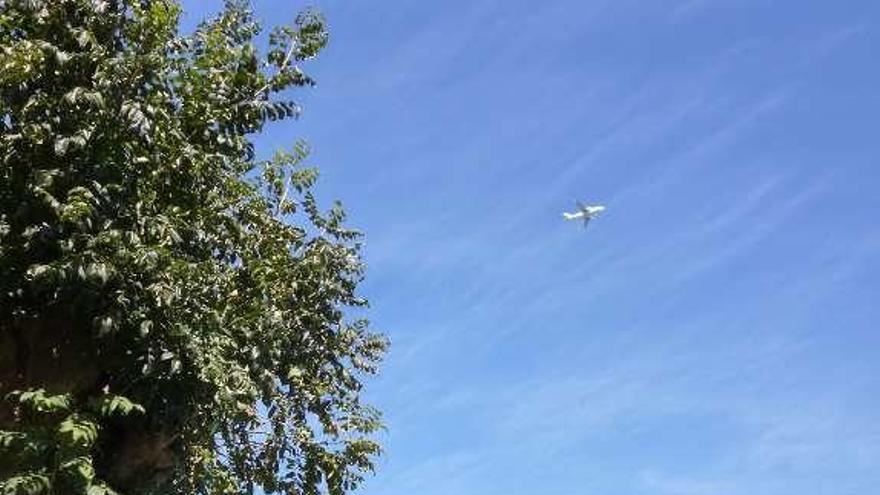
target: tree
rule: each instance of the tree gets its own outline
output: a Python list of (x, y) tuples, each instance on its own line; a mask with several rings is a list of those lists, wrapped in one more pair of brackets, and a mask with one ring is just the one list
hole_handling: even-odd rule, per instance
[(315, 11), (303, 11), (292, 25), (273, 29), (264, 50), (258, 49), (260, 29), (245, 2), (228, 0), (223, 11), (186, 36), (178, 34), (179, 5), (174, 0), (0, 0), (0, 395), (0, 493), (129, 494), (152, 493), (220, 494), (237, 493), (342, 494), (356, 487), (381, 450), (371, 435), (381, 427), (378, 412), (361, 401), (362, 381), (375, 371), (388, 343), (363, 320), (348, 318), (349, 310), (367, 305), (355, 290), (363, 275), (358, 233), (343, 226), (344, 214), (339, 204), (322, 213), (311, 191), (317, 172), (303, 165), (308, 151), (302, 142), (268, 160), (256, 159), (252, 139), (268, 122), (296, 117), (299, 111), (289, 92), (314, 83), (300, 68), (327, 43), (325, 24)]

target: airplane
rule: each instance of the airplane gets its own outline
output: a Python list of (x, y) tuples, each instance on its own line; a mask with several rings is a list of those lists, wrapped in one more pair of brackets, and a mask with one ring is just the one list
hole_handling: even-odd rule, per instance
[(583, 219), (585, 229), (590, 220), (596, 217), (605, 210), (605, 207), (600, 205), (585, 205), (579, 201), (576, 202), (578, 208), (578, 212), (572, 213), (564, 212), (563, 215), (564, 219), (571, 220)]

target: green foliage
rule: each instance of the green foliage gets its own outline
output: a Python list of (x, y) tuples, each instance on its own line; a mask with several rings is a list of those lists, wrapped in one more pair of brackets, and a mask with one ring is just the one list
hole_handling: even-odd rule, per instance
[(8, 398), (19, 407), (19, 431), (0, 431), (0, 460), (4, 465), (12, 467), (14, 473), (0, 485), (0, 494), (26, 494), (49, 493), (62, 487), (73, 493), (82, 493), (94, 484), (95, 474), (91, 453), (97, 441), (100, 427), (97, 417), (87, 412), (73, 412), (73, 398), (68, 394), (49, 395), (43, 389), (10, 393)]
[[(328, 42), (323, 20), (313, 11), (302, 12), (292, 25), (272, 30), (264, 55), (256, 45), (260, 29), (244, 2), (228, 1), (223, 11), (187, 36), (178, 35), (179, 6), (173, 0), (0, 0), (0, 341), (46, 359), (45, 371), (35, 372), (22, 353), (0, 362), (0, 391), (8, 397), (0, 414), (0, 494), (231, 493), (343, 494), (356, 487), (381, 449), (370, 437), (381, 426), (378, 413), (359, 399), (363, 379), (375, 371), (388, 343), (363, 321), (348, 321), (345, 309), (366, 306), (355, 290), (363, 275), (357, 232), (346, 228), (339, 204), (323, 213), (311, 191), (318, 172), (303, 165), (309, 151), (301, 142), (267, 160), (256, 160), (251, 136), (271, 121), (297, 117), (300, 110), (289, 90), (314, 84), (300, 68)], [(162, 438), (174, 461), (167, 479), (144, 479), (140, 472), (154, 470), (157, 461), (126, 454), (143, 445), (123, 440), (143, 432)]]

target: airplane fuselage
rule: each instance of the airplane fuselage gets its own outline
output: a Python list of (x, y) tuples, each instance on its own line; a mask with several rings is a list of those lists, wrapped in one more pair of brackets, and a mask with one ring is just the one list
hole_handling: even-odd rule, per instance
[(575, 220), (579, 219), (583, 220), (585, 225), (593, 218), (594, 218), (604, 211), (606, 207), (599, 205), (584, 205), (578, 202), (578, 210), (573, 213), (564, 212), (563, 217), (567, 220)]

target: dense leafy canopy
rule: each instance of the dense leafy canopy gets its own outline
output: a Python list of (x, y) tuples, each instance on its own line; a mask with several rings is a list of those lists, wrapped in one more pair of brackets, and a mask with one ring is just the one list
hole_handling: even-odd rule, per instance
[(257, 160), (250, 137), (270, 121), (295, 117), (300, 109), (289, 98), (289, 90), (313, 84), (301, 69), (328, 41), (324, 23), (314, 11), (302, 12), (292, 25), (274, 29), (262, 51), (259, 27), (245, 3), (229, 1), (221, 12), (184, 37), (178, 33), (179, 6), (172, 0), (0, 0), (0, 394), (0, 493), (187, 493), (217, 494), (240, 493), (340, 494), (354, 489), (380, 449), (370, 436), (380, 425), (377, 412), (359, 400), (363, 378), (375, 372), (387, 342), (360, 320), (349, 320), (344, 312), (367, 304), (355, 292), (362, 275), (357, 232), (345, 228), (339, 205), (323, 213), (310, 191), (317, 172), (302, 165), (308, 150), (301, 142), (267, 160)]

